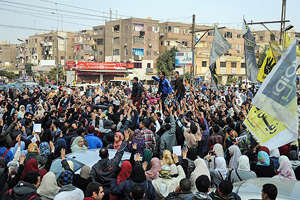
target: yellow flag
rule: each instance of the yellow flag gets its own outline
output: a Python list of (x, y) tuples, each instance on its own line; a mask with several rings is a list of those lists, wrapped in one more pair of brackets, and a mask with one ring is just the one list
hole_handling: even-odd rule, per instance
[[(291, 39), (287, 33), (288, 32), (284, 32), (284, 49), (287, 49), (290, 44), (291, 44), (293, 40)], [(300, 51), (298, 47), (296, 45), (296, 56), (300, 56)]]
[(282, 46), (276, 43), (271, 43), (270, 41), (270, 47), (272, 48), (273, 54), (276, 60), (277, 63), (279, 60), (280, 60), (282, 52)]
[(274, 56), (272, 47), (271, 46), (264, 61), (258, 73), (257, 80), (261, 82), (263, 82), (267, 76), (275, 66), (277, 62), (276, 61), (275, 57)]

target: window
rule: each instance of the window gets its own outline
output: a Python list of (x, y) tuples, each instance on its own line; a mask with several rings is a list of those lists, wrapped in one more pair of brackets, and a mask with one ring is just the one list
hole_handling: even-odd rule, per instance
[(263, 36), (259, 36), (259, 40), (262, 41), (263, 41)]
[(241, 63), (241, 68), (246, 68), (246, 64), (245, 63)]
[(84, 56), (81, 56), (81, 59), (84, 59)]
[(163, 41), (161, 41), (161, 45), (163, 45)]
[(231, 62), (231, 68), (236, 68), (236, 62)]
[(237, 38), (241, 38), (241, 34), (237, 34)]
[(154, 51), (154, 56), (158, 55), (159, 53), (160, 52)]
[(150, 26), (151, 27), (147, 27), (147, 31), (152, 31), (152, 27)]
[(211, 31), (210, 30), (207, 34), (209, 35), (207, 36), (213, 36), (215, 34)]
[(159, 27), (153, 27), (153, 32), (158, 33), (159, 31)]
[(64, 56), (61, 56), (61, 59), (64, 59)]
[(226, 62), (220, 62), (220, 67), (226, 68)]
[(133, 31), (137, 31), (146, 30), (144, 28), (144, 24), (137, 23), (133, 23)]
[(179, 27), (171, 27), (171, 30), (169, 32), (177, 34), (179, 34)]
[(236, 46), (236, 50), (239, 51), (241, 50), (241, 45), (239, 44), (237, 45)]
[(274, 34), (270, 34), (270, 40), (273, 41), (275, 40), (275, 35)]
[(186, 35), (187, 34), (189, 34), (189, 29), (184, 29), (183, 33)]
[(128, 57), (128, 50), (126, 48), (124, 52), (126, 57), (127, 55)]
[(128, 32), (129, 28), (128, 26), (125, 26), (125, 32)]
[(35, 43), (37, 43), (37, 38), (35, 38)]
[(147, 63), (147, 68), (151, 68), (151, 63)]
[(104, 39), (102, 38), (98, 39), (97, 40), (97, 45), (103, 45), (104, 43)]
[(140, 38), (139, 36), (133, 36), (133, 43), (140, 44), (144, 44), (144, 38)]
[(202, 61), (202, 67), (207, 67), (207, 61)]
[(103, 35), (103, 28), (100, 28), (99, 31), (99, 35)]
[(99, 55), (101, 56), (102, 55), (102, 51), (99, 51)]
[(170, 46), (170, 41), (167, 41), (167, 46)]
[(136, 55), (140, 55), (144, 56), (144, 49), (133, 48), (133, 55), (135, 56)]
[(134, 63), (134, 68), (142, 68), (142, 63)]
[(113, 32), (119, 32), (120, 28), (120, 25), (114, 25), (113, 28)]
[(120, 38), (119, 37), (115, 37), (114, 40), (114, 44), (120, 44)]
[(225, 32), (224, 37), (227, 38), (232, 38), (232, 32)]
[(147, 51), (147, 56), (151, 56), (152, 54), (152, 52), (151, 51)]
[(119, 49), (114, 49), (113, 51), (113, 55), (119, 55)]
[(93, 29), (93, 33), (94, 35), (98, 35), (99, 32), (98, 29)]

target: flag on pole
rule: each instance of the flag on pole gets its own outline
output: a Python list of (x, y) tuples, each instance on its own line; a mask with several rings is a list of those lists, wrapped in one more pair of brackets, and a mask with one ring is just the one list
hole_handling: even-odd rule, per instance
[(259, 71), (257, 78), (258, 81), (263, 82), (267, 76), (271, 71), (273, 69), (277, 62), (275, 57), (274, 56), (273, 51), (271, 45), (270, 48), (264, 61)]
[(298, 113), (295, 78), (296, 80), (296, 71), (297, 67), (296, 62), (296, 39), (294, 39), (289, 47), (283, 54), (281, 59), (266, 78), (253, 100), (253, 106), (247, 116), (244, 123), (247, 126), (251, 133), (257, 140), (260, 143), (267, 146), (271, 150), (288, 143), (292, 142), (298, 138)]
[(276, 63), (280, 60), (282, 52), (282, 46), (276, 43), (274, 43), (270, 42), (270, 48), (272, 48), (273, 54), (276, 60)]
[(245, 20), (244, 20), (242, 33), (244, 38), (244, 48), (245, 52), (246, 68), (247, 71), (246, 76), (247, 74), (247, 79), (253, 83), (257, 83), (258, 65), (257, 67), (255, 52), (255, 48), (256, 44), (255, 42), (255, 38), (252, 33)]
[[(284, 37), (283, 48), (286, 49), (289, 47), (292, 42), (292, 40), (287, 33), (288, 32), (284, 32)], [(298, 47), (296, 45), (296, 55), (299, 56), (300, 56), (300, 51)]]
[(210, 57), (209, 62), (210, 69), (212, 80), (213, 83), (216, 89), (217, 89), (218, 80), (216, 72), (216, 63), (217, 59), (225, 53), (231, 48), (231, 44), (221, 35), (217, 27), (215, 25), (214, 32), (214, 37), (212, 45)]

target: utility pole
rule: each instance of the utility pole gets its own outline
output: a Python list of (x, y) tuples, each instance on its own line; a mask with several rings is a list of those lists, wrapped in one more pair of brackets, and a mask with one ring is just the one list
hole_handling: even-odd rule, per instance
[(194, 54), (195, 44), (194, 46), (195, 40), (195, 14), (193, 14), (192, 25), (192, 43), (191, 45), (192, 49), (193, 61), (192, 60), (193, 64), (191, 70), (191, 78), (192, 76), (191, 81), (191, 86), (192, 84), (193, 86), (195, 73), (194, 68), (195, 68), (194, 65)]
[(279, 44), (282, 44), (282, 37), (285, 27), (286, 11), (286, 0), (282, 0), (282, 5), (281, 20), (281, 24), (280, 35)]
[(56, 70), (57, 74), (56, 75), (56, 80), (57, 84), (56, 82), (57, 86), (58, 84), (59, 79), (58, 81), (59, 78), (59, 67), (58, 60), (59, 62), (58, 55), (58, 31), (56, 31), (56, 57), (55, 55)]

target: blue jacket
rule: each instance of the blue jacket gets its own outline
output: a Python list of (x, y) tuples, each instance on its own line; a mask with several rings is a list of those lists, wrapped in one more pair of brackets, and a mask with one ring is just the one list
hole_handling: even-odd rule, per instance
[[(6, 162), (6, 164), (11, 161), (12, 161), (14, 157), (13, 153), (9, 150), (8, 151), (4, 158)], [(1, 147), (0, 150), (0, 157), (1, 157), (6, 153), (4, 152), (8, 149), (5, 147)]]
[[(163, 88), (160, 90), (163, 90), (158, 92), (162, 92), (162, 94), (167, 94), (172, 93), (173, 89), (171, 84), (169, 80), (165, 78), (162, 80), (162, 84), (161, 88)], [(152, 77), (153, 79), (159, 82), (160, 82), (160, 78), (153, 76)]]
[(89, 148), (90, 149), (102, 148), (103, 146), (102, 140), (98, 137), (93, 134), (94, 133), (90, 133), (86, 136), (85, 137), (86, 141), (87, 140)]

